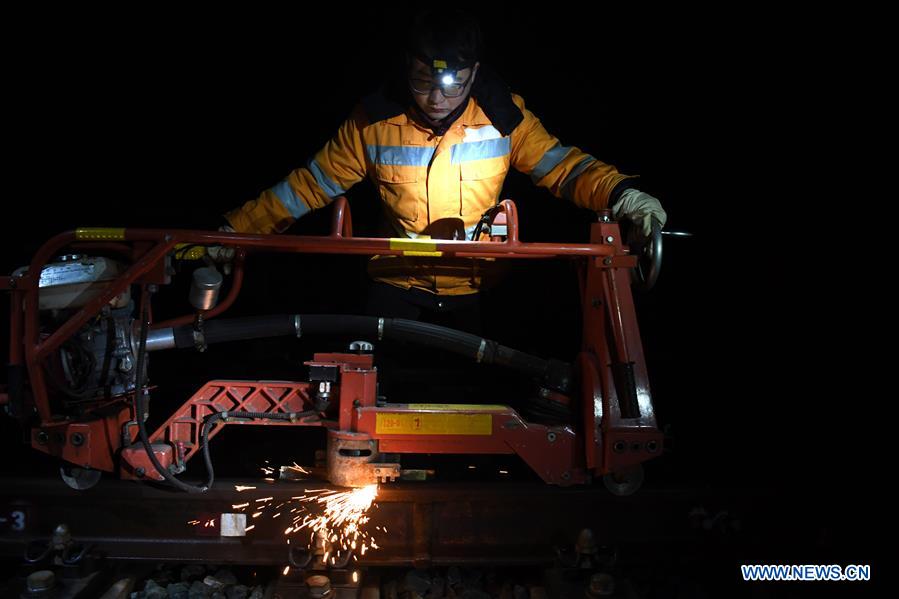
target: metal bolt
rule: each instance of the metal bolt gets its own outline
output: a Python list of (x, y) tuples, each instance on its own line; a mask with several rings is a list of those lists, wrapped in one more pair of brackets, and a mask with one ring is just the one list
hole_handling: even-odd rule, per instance
[(547, 438), (548, 442), (552, 443), (555, 442), (557, 436), (555, 432), (548, 432), (547, 434)]
[(570, 479), (571, 477), (571, 473), (568, 471), (566, 471), (561, 474), (561, 478), (566, 481)]
[(76, 432), (71, 435), (71, 442), (73, 446), (79, 447), (83, 445), (85, 441), (85, 437), (83, 433)]
[(626, 447), (626, 443), (623, 441), (616, 441), (613, 445), (613, 450), (618, 453), (625, 451)]
[(130, 355), (126, 355), (120, 359), (118, 366), (119, 370), (126, 373), (130, 372), (134, 366)]
[(613, 243), (614, 239), (614, 237), (612, 236), (607, 236), (606, 238), (606, 242), (609, 243)]
[(145, 476), (146, 472), (144, 468), (140, 467), (139, 467), (135, 469), (135, 473), (139, 478), (143, 478)]
[(444, 305), (444, 302), (442, 301), (438, 301), (437, 304), (438, 309), (443, 309)]
[(611, 257), (607, 257), (603, 259), (603, 264), (608, 266), (612, 264), (612, 259)]
[(49, 439), (49, 435), (44, 431), (39, 431), (37, 434), (37, 440), (40, 445), (47, 445)]
[(322, 575), (312, 575), (306, 581), (306, 583), (309, 588), (309, 593), (310, 597), (319, 598), (329, 597), (331, 593), (331, 583), (329, 577)]
[(611, 596), (614, 592), (615, 587), (613, 578), (608, 573), (597, 573), (591, 577), (587, 591), (587, 597), (598, 597)]
[(649, 441), (646, 445), (646, 449), (651, 453), (655, 453), (658, 449), (658, 445), (656, 441)]
[(55, 527), (51, 540), (52, 544), (56, 547), (63, 547), (71, 543), (72, 539), (71, 531), (68, 525), (64, 523), (60, 523)]
[(579, 532), (575, 545), (575, 550), (578, 554), (585, 555), (592, 555), (597, 553), (598, 549), (593, 531), (586, 527)]
[(372, 344), (369, 342), (360, 340), (351, 342), (348, 347), (349, 351), (354, 351), (360, 353), (371, 353), (374, 349)]
[(56, 578), (54, 572), (49, 570), (41, 570), (33, 573), (27, 577), (26, 584), (28, 593), (40, 593), (42, 594), (51, 591), (55, 586)]

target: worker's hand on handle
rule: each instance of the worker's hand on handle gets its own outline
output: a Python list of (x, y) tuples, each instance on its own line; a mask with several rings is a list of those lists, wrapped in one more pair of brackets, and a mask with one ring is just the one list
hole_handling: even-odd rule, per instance
[[(223, 264), (227, 264), (233, 261), (236, 253), (234, 247), (229, 247), (216, 245), (207, 247), (206, 250), (207, 255), (213, 259), (216, 263)], [(229, 225), (223, 225), (217, 229), (221, 232), (232, 233), (236, 232), (234, 228)]]
[(614, 219), (619, 220), (626, 218), (634, 224), (634, 233), (638, 236), (640, 241), (649, 239), (652, 235), (652, 217), (656, 218), (663, 227), (666, 222), (667, 216), (658, 199), (644, 192), (634, 189), (626, 189), (620, 196), (612, 208), (612, 215)]

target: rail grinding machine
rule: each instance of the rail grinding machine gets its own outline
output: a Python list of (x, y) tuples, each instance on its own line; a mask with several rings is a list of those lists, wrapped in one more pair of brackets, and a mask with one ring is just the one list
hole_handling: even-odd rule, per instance
[[(73, 488), (90, 488), (104, 471), (125, 479), (163, 480), (186, 491), (203, 492), (213, 483), (208, 441), (227, 424), (326, 428), (326, 476), (333, 484), (352, 487), (403, 478), (403, 454), (517, 454), (544, 482), (562, 486), (584, 484), (599, 476), (614, 494), (631, 494), (642, 482), (641, 463), (662, 453), (663, 437), (656, 422), (631, 291), (632, 281), (651, 286), (661, 261), (661, 234), (658, 228), (642, 254), (623, 244), (619, 225), (601, 212), (588, 243), (527, 243), (519, 241), (516, 205), (507, 199), (486, 213), (471, 240), (353, 238), (348, 202), (336, 199), (329, 236), (248, 235), (201, 231), (85, 228), (59, 234), (42, 246), (29, 265), (0, 280), (0, 287), (11, 295), (9, 380), (0, 400), (29, 432), (32, 449), (60, 458), (62, 478)], [(229, 319), (220, 317), (240, 293), (248, 252), (280, 252), (508, 259), (566, 258), (577, 262), (583, 327), (580, 352), (568, 362), (540, 358), (464, 332), (409, 320), (360, 316), (287, 314)], [(491, 404), (398, 404), (379, 396), (371, 344), (396, 340), (464, 355), (473, 361), (510, 369), (532, 379), (548, 409), (561, 406), (570, 417), (566, 422), (530, 422), (511, 406), (514, 398)], [(149, 358), (154, 352), (200, 350), (218, 342), (282, 336), (342, 336), (355, 341), (347, 353), (315, 353), (308, 362), (307, 379), (289, 382), (212, 380), (205, 383), (155, 431), (147, 431)], [(191, 313), (161, 322), (153, 321), (152, 302), (173, 281), (172, 257), (201, 253), (209, 246), (232, 247), (236, 252), (227, 293), (222, 294), (224, 276), (210, 260), (192, 272)], [(206, 485), (190, 485), (178, 479), (190, 458), (203, 452), (210, 475)]]

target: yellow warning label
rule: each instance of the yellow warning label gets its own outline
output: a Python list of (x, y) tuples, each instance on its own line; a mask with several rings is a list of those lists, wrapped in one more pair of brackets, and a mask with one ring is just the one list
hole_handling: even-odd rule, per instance
[(77, 240), (84, 241), (96, 241), (121, 240), (125, 239), (125, 228), (78, 228), (75, 232)]
[(507, 410), (508, 406), (498, 405), (472, 404), (407, 404), (403, 406), (409, 409), (420, 410), (447, 411), (486, 411)]
[(390, 249), (395, 250), (406, 250), (428, 252), (436, 251), (436, 242), (429, 239), (414, 239), (392, 238), (390, 240)]
[(376, 434), (406, 434), (429, 435), (490, 435), (492, 431), (492, 415), (488, 414), (395, 413), (376, 413)]
[(424, 239), (420, 238), (416, 239), (390, 238), (390, 248), (396, 250), (403, 250), (403, 256), (410, 256), (439, 257), (443, 255), (443, 251), (436, 251), (436, 243), (429, 239)]

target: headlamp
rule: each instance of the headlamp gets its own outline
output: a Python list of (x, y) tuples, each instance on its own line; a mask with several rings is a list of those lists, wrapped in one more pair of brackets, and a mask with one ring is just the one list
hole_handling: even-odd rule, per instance
[(439, 88), (445, 97), (458, 97), (464, 92), (471, 75), (463, 81), (458, 80), (458, 71), (469, 67), (469, 65), (450, 65), (446, 60), (438, 59), (430, 59), (424, 62), (430, 67), (431, 75), (431, 81), (420, 79), (411, 79), (410, 84), (414, 93), (425, 94), (430, 93), (432, 89)]

